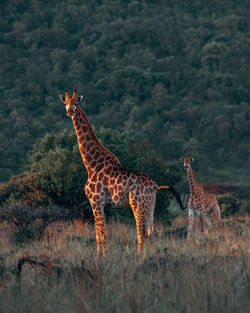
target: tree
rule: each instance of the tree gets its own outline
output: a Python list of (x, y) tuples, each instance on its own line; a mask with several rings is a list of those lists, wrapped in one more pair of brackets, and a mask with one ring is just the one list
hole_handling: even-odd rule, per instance
[[(89, 218), (92, 214), (91, 208), (84, 192), (84, 186), (87, 179), (87, 173), (82, 161), (74, 131), (65, 130), (58, 134), (47, 134), (42, 138), (36, 142), (28, 157), (28, 163), (24, 168), (22, 174), (14, 177), (6, 184), (2, 185), (2, 197), (1, 201), (4, 206), (9, 205), (14, 202), (23, 205), (27, 205), (35, 207), (50, 205), (56, 205), (71, 209), (78, 212), (85, 218)], [(139, 143), (129, 140), (127, 133), (123, 133), (115, 132), (109, 129), (101, 128), (98, 133), (98, 137), (105, 147), (114, 153), (120, 160), (124, 166), (132, 170), (143, 171), (156, 180), (157, 184), (173, 185), (180, 180), (180, 175), (176, 167), (172, 166), (167, 166), (165, 162), (157, 156), (152, 147), (146, 141)], [(157, 203), (156, 215), (159, 217), (171, 218), (167, 209), (169, 202), (169, 192), (161, 191)], [(115, 210), (107, 210), (108, 215), (111, 217)], [(128, 212), (128, 216), (133, 215)]]

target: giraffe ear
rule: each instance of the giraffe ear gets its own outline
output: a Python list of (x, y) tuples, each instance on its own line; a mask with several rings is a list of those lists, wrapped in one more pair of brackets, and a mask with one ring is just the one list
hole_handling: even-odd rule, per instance
[(78, 105), (81, 101), (82, 103), (83, 97), (81, 94), (80, 96), (78, 96), (77, 101)]
[(60, 100), (63, 102), (65, 102), (65, 96), (63, 95), (59, 95)]
[(194, 158), (190, 158), (190, 162), (191, 164), (194, 160)]
[(179, 159), (181, 163), (184, 162), (184, 158), (182, 157)]

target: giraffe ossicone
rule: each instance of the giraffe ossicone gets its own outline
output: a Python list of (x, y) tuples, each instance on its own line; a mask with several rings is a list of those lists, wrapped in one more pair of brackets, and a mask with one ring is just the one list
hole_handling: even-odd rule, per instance
[(184, 164), (184, 168), (187, 172), (189, 187), (190, 194), (188, 204), (188, 216), (189, 220), (188, 231), (188, 239), (191, 239), (193, 224), (194, 214), (198, 214), (200, 221), (200, 226), (202, 233), (204, 230), (204, 219), (205, 217), (207, 222), (210, 230), (212, 226), (211, 215), (215, 217), (215, 219), (219, 222), (220, 226), (222, 225), (221, 220), (221, 216), (220, 207), (217, 199), (215, 195), (205, 191), (202, 185), (197, 182), (191, 164), (194, 159), (188, 156), (185, 156), (179, 160)]
[[(130, 206), (133, 212), (136, 221), (138, 242), (138, 253), (142, 251), (144, 241), (147, 236), (153, 241), (154, 235), (154, 210), (157, 190), (161, 189), (154, 180), (142, 172), (134, 172), (124, 167), (116, 156), (104, 147), (97, 138), (84, 112), (79, 105), (83, 98), (82, 96), (77, 96), (76, 90), (71, 97), (66, 90), (65, 96), (61, 95), (60, 98), (65, 105), (67, 115), (72, 118), (78, 141), (80, 151), (83, 161), (88, 173), (88, 178), (84, 189), (93, 211), (96, 228), (97, 255), (106, 255), (107, 243), (106, 224), (104, 214), (104, 208), (108, 206), (117, 208)], [(174, 191), (168, 186), (164, 186), (172, 192)]]

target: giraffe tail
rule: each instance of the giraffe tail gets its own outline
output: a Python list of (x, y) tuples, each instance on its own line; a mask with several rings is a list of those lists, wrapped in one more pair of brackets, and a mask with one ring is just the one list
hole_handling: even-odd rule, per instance
[(179, 205), (181, 210), (183, 210), (186, 208), (183, 205), (182, 201), (181, 200), (180, 194), (171, 186), (160, 186), (156, 189), (158, 190), (163, 189), (168, 189), (174, 196)]

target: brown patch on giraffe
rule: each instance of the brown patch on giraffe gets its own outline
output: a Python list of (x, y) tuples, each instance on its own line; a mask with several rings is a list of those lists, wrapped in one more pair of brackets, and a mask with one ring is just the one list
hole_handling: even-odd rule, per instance
[(88, 152), (92, 155), (92, 158), (94, 158), (95, 151), (96, 151), (95, 147), (91, 147), (93, 148)]
[(98, 177), (98, 181), (101, 181), (99, 182), (103, 181), (104, 177), (104, 173), (103, 172), (99, 172), (98, 175), (97, 179)]
[(113, 167), (109, 166), (105, 169), (105, 173), (108, 175), (112, 172), (112, 168)]
[(85, 157), (88, 163), (92, 161), (92, 157), (88, 152)]
[(85, 126), (82, 126), (82, 130), (85, 134), (88, 130), (89, 129)]
[(96, 174), (92, 176), (91, 181), (95, 183), (97, 182), (97, 174)]
[(100, 152), (98, 150), (93, 157), (93, 158), (97, 160), (100, 156)]
[(103, 163), (104, 162), (104, 158), (102, 156), (98, 161), (98, 162)]
[(121, 198), (123, 196), (124, 192), (125, 191), (121, 191), (119, 192), (118, 193), (118, 197)]
[(80, 148), (81, 155), (82, 154), (83, 156), (84, 152), (84, 149), (82, 145)]
[(95, 196), (94, 194), (93, 201), (97, 202), (101, 200), (101, 198), (99, 194), (96, 194)]
[(97, 182), (96, 187), (96, 192), (99, 193), (100, 193), (100, 192), (102, 188), (102, 184), (99, 182)]
[(86, 138), (85, 136), (86, 140), (86, 141), (90, 141), (91, 139), (92, 138), (88, 135), (90, 134), (86, 134)]
[(80, 144), (82, 144), (82, 143), (84, 140), (84, 136), (80, 136), (78, 139)]
[(123, 185), (119, 184), (121, 185), (118, 185), (118, 192), (125, 190), (124, 189)]
[(91, 192), (95, 193), (95, 184), (94, 183), (90, 183), (89, 186), (89, 190), (90, 188)]
[(103, 190), (100, 194), (101, 198), (104, 198), (105, 196), (105, 192)]
[(122, 176), (120, 175), (119, 177), (118, 175), (117, 184), (121, 184), (122, 182)]

